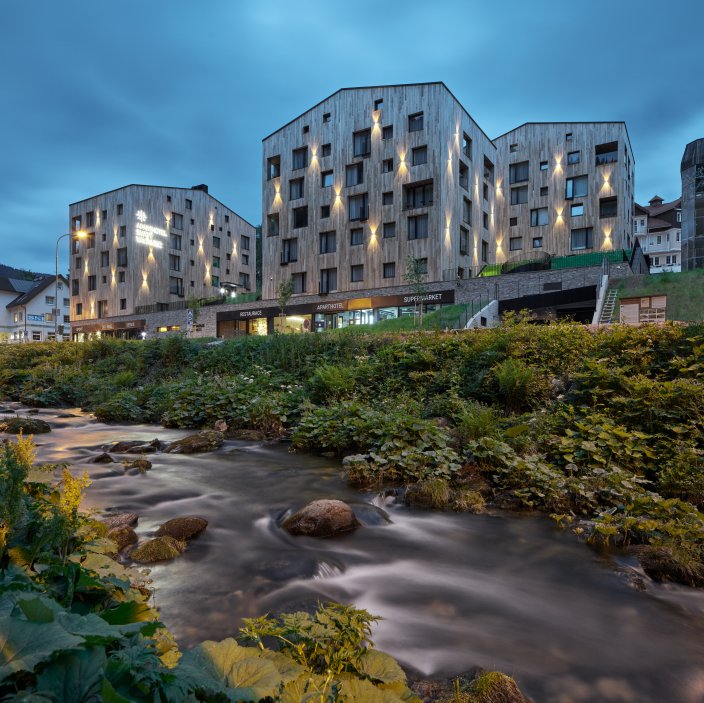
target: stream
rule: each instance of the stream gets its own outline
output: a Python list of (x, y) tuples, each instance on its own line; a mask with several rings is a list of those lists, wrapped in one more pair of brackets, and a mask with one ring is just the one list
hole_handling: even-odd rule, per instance
[[(150, 567), (156, 602), (164, 621), (182, 646), (234, 635), (243, 617), (305, 608), (325, 598), (354, 604), (384, 618), (374, 629), (375, 645), (426, 677), (446, 677), (478, 667), (501, 670), (516, 677), (522, 689), (539, 703), (701, 703), (704, 699), (704, 592), (651, 582), (629, 557), (602, 557), (543, 517), (504, 514), (479, 516), (418, 510), (394, 504), (384, 506), (392, 522), (368, 525), (339, 538), (324, 540), (289, 536), (276, 526), (276, 517), (315, 498), (334, 497), (354, 503), (380, 502), (380, 498), (348, 487), (335, 460), (289, 452), (287, 444), (228, 441), (216, 452), (189, 456), (159, 453), (148, 456), (154, 467), (144, 474), (126, 475), (119, 464), (89, 464), (85, 462), (115, 440), (172, 440), (190, 433), (143, 425), (117, 426), (98, 423), (79, 411), (42, 410), (38, 416), (52, 424), (53, 432), (35, 437), (40, 462), (69, 462), (76, 471), (88, 470), (92, 481), (83, 507), (140, 514), (137, 533), (144, 540), (166, 519), (192, 514), (204, 516), (210, 525), (179, 559)], [(641, 575), (646, 587), (642, 592), (631, 586), (628, 573)]]

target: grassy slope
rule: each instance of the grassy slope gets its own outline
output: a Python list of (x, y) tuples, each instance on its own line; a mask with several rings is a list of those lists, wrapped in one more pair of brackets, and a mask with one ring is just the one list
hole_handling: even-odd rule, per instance
[(704, 269), (678, 273), (665, 273), (649, 275), (636, 276), (620, 281), (616, 287), (619, 294), (619, 298), (643, 296), (657, 294), (667, 294), (667, 316), (668, 320), (689, 321), (704, 321)]

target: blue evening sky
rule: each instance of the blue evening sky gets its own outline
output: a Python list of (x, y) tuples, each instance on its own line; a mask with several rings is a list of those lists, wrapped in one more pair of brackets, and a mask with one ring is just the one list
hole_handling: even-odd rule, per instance
[(54, 242), (68, 227), (68, 203), (132, 182), (179, 186), (207, 183), (211, 192), (255, 225), (261, 221), (261, 139), (340, 87), (443, 80), (480, 125), (492, 138), (526, 121), (626, 120), (636, 159), (636, 198), (643, 203), (656, 193), (669, 200), (680, 195), (679, 164), (685, 143), (704, 135), (704, 62), (700, 29), (704, 21), (703, 0), (586, 0), (499, 0), (369, 1), (333, 2), (325, 0), (0, 0), (0, 263), (53, 272)]

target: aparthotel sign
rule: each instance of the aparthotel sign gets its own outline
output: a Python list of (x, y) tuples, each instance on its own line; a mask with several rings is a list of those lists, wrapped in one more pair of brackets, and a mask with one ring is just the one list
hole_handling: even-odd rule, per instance
[(139, 210), (136, 214), (135, 235), (135, 241), (140, 244), (148, 246), (155, 249), (163, 249), (165, 240), (168, 234), (166, 230), (153, 225), (147, 224), (147, 215), (143, 210)]

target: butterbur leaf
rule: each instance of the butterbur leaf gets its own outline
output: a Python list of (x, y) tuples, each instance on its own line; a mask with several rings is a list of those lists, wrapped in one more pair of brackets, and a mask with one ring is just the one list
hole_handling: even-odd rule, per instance
[(138, 622), (150, 621), (154, 620), (155, 611), (145, 603), (134, 601), (127, 601), (119, 605), (101, 612), (101, 617), (110, 624), (120, 625)]
[(280, 681), (285, 684), (298, 679), (304, 672), (304, 668), (299, 664), (287, 656), (275, 651), (266, 650), (260, 653), (261, 658), (272, 662), (276, 669), (279, 675)]
[(32, 671), (37, 664), (49, 658), (56, 652), (80, 647), (83, 643), (83, 638), (67, 632), (62, 626), (55, 622), (47, 623), (35, 623), (14, 617), (0, 617), (0, 681), (18, 671)]
[(104, 650), (96, 647), (92, 649), (62, 654), (45, 667), (37, 679), (37, 689), (53, 694), (55, 701), (70, 701), (74, 703), (100, 703), (103, 699), (101, 694), (102, 690), (106, 657)]
[(253, 692), (253, 700), (274, 696), (280, 688), (283, 679), (272, 662), (258, 656), (252, 656), (234, 663), (227, 677), (228, 686)]
[(392, 690), (385, 690), (377, 687), (369, 681), (348, 677), (342, 675), (340, 683), (340, 694), (338, 700), (342, 703), (401, 703), (402, 699)]
[(386, 691), (391, 691), (405, 703), (421, 703), (421, 699), (403, 682), (393, 682), (389, 683), (385, 683), (379, 684), (379, 688)]
[(101, 689), (102, 703), (136, 703), (131, 699), (127, 698), (117, 692), (113, 686), (107, 678), (104, 678), (102, 682)]
[(401, 682), (405, 683), (406, 679), (405, 673), (393, 657), (383, 652), (375, 650), (367, 650), (360, 658), (357, 667), (358, 671), (375, 681), (379, 681), (384, 683)]
[(50, 602), (43, 598), (37, 597), (32, 599), (23, 599), (18, 601), (17, 605), (20, 609), (28, 621), (36, 623), (48, 623), (53, 622), (56, 609), (51, 607)]

